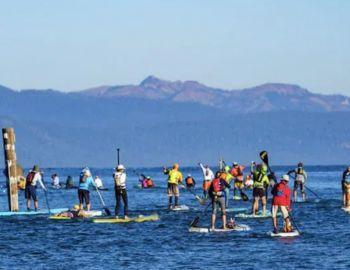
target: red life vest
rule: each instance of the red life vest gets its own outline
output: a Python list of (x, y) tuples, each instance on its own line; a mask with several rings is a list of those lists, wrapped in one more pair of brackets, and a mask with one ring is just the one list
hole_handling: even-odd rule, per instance
[(31, 185), (33, 181), (35, 174), (35, 172), (31, 172), (27, 175), (26, 179), (26, 183), (27, 185)]
[(216, 178), (212, 181), (213, 189), (214, 193), (218, 193), (224, 190), (224, 188), (221, 181), (222, 181), (221, 178)]

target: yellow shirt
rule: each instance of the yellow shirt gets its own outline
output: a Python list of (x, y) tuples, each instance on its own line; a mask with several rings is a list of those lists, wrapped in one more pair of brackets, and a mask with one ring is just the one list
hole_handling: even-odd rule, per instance
[(176, 185), (180, 182), (182, 181), (183, 177), (181, 172), (177, 170), (171, 169), (173, 170), (168, 171), (168, 183), (172, 184), (176, 184)]

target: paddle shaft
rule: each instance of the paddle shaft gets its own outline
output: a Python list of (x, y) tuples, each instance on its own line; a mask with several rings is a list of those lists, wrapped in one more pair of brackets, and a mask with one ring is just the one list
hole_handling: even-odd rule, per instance
[(121, 149), (117, 148), (117, 162), (119, 166), (120, 164), (120, 150)]
[(186, 187), (185, 186), (184, 184), (180, 183), (180, 185), (187, 189), (190, 193), (194, 195), (197, 200), (198, 200), (200, 204), (203, 204), (203, 200), (196, 194), (190, 189)]
[[(44, 188), (44, 194), (46, 202), (46, 205), (49, 211), (49, 214), (51, 214), (51, 212), (49, 204), (47, 194), (47, 192)], [(42, 175), (42, 180), (44, 184), (44, 178)]]
[[(319, 197), (317, 193), (316, 193), (311, 189), (305, 185), (303, 186), (318, 198), (318, 199), (322, 199), (320, 196)], [(296, 178), (293, 176), (289, 176), (295, 180)]]

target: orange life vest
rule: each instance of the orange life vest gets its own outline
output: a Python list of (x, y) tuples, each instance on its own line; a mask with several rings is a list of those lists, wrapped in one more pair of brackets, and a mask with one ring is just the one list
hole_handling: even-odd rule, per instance
[(147, 187), (153, 187), (153, 183), (152, 179), (147, 179), (147, 183), (146, 181)]
[(187, 177), (186, 180), (186, 185), (193, 185), (194, 184), (193, 179), (192, 177)]
[(230, 174), (231, 172), (231, 175), (235, 178), (240, 181), (243, 181), (243, 174), (244, 166), (238, 165), (240, 166), (234, 167), (232, 168)]
[(211, 181), (203, 181), (203, 190), (206, 191), (208, 190), (211, 184)]

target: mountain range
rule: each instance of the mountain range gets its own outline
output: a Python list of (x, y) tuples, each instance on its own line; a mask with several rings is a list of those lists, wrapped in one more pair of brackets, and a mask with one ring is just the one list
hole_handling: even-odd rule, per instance
[(50, 89), (46, 90), (27, 89), (18, 91), (0, 85), (0, 127), (14, 126), (17, 137), (16, 145), (19, 162), (28, 167), (38, 162), (41, 166), (52, 166), (73, 167), (82, 166), (111, 167), (115, 166), (117, 146), (122, 149), (122, 161), (128, 166), (158, 166), (179, 161), (181, 165), (194, 165), (199, 161), (215, 165), (220, 156), (232, 161), (248, 162), (257, 158), (257, 153), (263, 149), (268, 150), (274, 164), (292, 164), (301, 160), (310, 164), (345, 164), (349, 162), (350, 146), (350, 128), (347, 124), (350, 114), (349, 97), (338, 95), (324, 95), (312, 93), (296, 85), (271, 83), (240, 90), (226, 90), (209, 87), (194, 81), (165, 81), (150, 75), (138, 85), (102, 86), (68, 93)]

